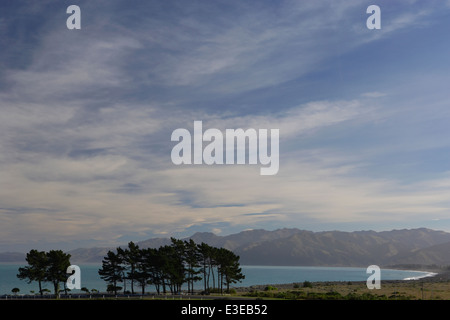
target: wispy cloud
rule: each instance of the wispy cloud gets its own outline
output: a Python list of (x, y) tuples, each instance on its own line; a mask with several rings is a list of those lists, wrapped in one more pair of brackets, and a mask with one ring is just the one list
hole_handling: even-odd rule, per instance
[[(38, 243), (90, 239), (97, 242), (118, 241), (128, 234), (146, 236), (195, 230), (196, 226), (207, 225), (224, 232), (226, 225), (242, 227), (284, 225), (301, 225), (303, 221), (334, 223), (360, 222), (360, 225), (417, 219), (430, 212), (434, 219), (446, 218), (448, 182), (445, 152), (449, 146), (445, 84), (447, 73), (439, 55), (425, 58), (420, 72), (409, 67), (382, 79), (396, 78), (389, 83), (374, 82), (371, 73), (355, 80), (350, 78), (361, 70), (361, 61), (380, 63), (388, 71), (392, 65), (366, 48), (378, 41), (381, 48), (390, 49), (383, 42), (408, 33), (411, 28), (432, 28), (439, 8), (411, 1), (405, 6), (381, 2), (383, 22), (380, 33), (367, 32), (365, 6), (358, 1), (306, 2), (302, 1), (262, 2), (255, 3), (198, 1), (187, 6), (183, 3), (136, 3), (132, 6), (104, 1), (103, 11), (93, 2), (83, 4), (83, 26), (79, 33), (66, 30), (63, 17), (43, 20), (33, 37), (31, 23), (14, 30), (15, 19), (0, 17), (1, 52), (0, 91), (0, 216), (1, 248), (20, 243)], [(275, 177), (260, 177), (259, 166), (175, 166), (170, 162), (171, 132), (179, 127), (191, 129), (194, 120), (202, 120), (205, 128), (268, 128), (280, 129), (281, 146), (280, 171)], [(7, 7), (11, 11), (25, 9), (22, 17), (46, 16), (57, 17), (58, 13), (47, 2), (45, 11), (38, 3), (29, 8)], [(350, 69), (339, 85), (343, 92), (331, 92), (324, 82), (334, 82), (331, 70), (341, 63)], [(309, 82), (317, 85), (312, 99), (308, 94)], [(367, 83), (363, 89), (353, 85), (357, 82)]]

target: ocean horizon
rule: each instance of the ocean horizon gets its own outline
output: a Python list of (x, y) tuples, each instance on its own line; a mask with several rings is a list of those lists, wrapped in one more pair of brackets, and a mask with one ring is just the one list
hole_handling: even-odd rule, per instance
[[(248, 287), (254, 285), (261, 285), (295, 283), (301, 283), (305, 281), (313, 282), (332, 281), (366, 281), (370, 274), (366, 274), (366, 268), (354, 267), (326, 267), (304, 266), (262, 266), (244, 265), (241, 266), (245, 279), (241, 282), (232, 284), (231, 287)], [(0, 295), (10, 295), (13, 288), (19, 288), (19, 295), (27, 294), (38, 293), (38, 282), (33, 282), (29, 285), (27, 281), (18, 279), (17, 275), (19, 267), (25, 266), (25, 264), (6, 264), (0, 264)], [(90, 290), (95, 289), (101, 292), (106, 292), (107, 283), (97, 274), (101, 264), (84, 264), (79, 266), (81, 270), (81, 287), (85, 287)], [(386, 269), (381, 269), (381, 282), (384, 280), (412, 280), (435, 275), (431, 272), (408, 270)], [(200, 290), (203, 288), (203, 281), (197, 281), (194, 288)], [(53, 288), (51, 283), (43, 283), (43, 288), (48, 288), (53, 294)], [(149, 284), (146, 288), (146, 292), (155, 292), (155, 287)], [(141, 289), (136, 283), (135, 288), (135, 292), (140, 293)], [(70, 292), (74, 294), (85, 292), (75, 289)], [(129, 281), (126, 289), (130, 288)], [(183, 290), (188, 289), (184, 285)]]

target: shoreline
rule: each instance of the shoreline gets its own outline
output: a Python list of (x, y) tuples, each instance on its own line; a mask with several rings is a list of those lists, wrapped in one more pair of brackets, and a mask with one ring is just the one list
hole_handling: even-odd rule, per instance
[[(157, 296), (153, 293), (147, 293), (142, 297), (138, 292), (133, 296), (126, 294), (116, 296), (102, 292), (91, 294), (71, 294), (71, 297), (61, 299), (81, 299), (101, 299), (157, 299), (224, 299), (253, 299), (312, 300), (423, 300), (450, 300), (450, 271), (445, 270), (439, 273), (429, 272), (427, 276), (413, 279), (393, 280), (381, 280), (381, 289), (368, 289), (365, 281), (311, 281), (287, 283), (253, 285), (245, 287), (230, 287), (235, 292), (216, 295), (201, 295), (199, 291), (191, 295), (182, 294), (178, 295)], [(53, 299), (51, 294), (43, 298), (35, 296), (20, 295), (16, 296), (9, 294), (0, 296), (0, 300), (8, 299), (43, 300)]]
[[(404, 266), (403, 268), (400, 266), (386, 266), (385, 268), (381, 267), (381, 284), (393, 284), (407, 282), (441, 282), (450, 281), (450, 270), (446, 268), (441, 268), (441, 269), (423, 266), (423, 269), (419, 270), (415, 270), (409, 266)], [(294, 282), (278, 283), (265, 283), (241, 286), (238, 282), (229, 287), (239, 292), (248, 292), (254, 290), (263, 290), (268, 287), (272, 287), (282, 289), (298, 289), (303, 287), (303, 282), (299, 281)], [(350, 283), (357, 284), (366, 285), (366, 280), (321, 280), (317, 281), (313, 280), (307, 280), (305, 281), (311, 283), (315, 286), (337, 286)], [(422, 275), (409, 277), (401, 279), (389, 280), (383, 280), (383, 270), (397, 270), (422, 273)], [(350, 268), (363, 268), (361, 267), (347, 267)], [(10, 293), (4, 293), (4, 295), (10, 295)], [(12, 265), (16, 263), (8, 263)], [(259, 267), (265, 267), (264, 265)]]
[(381, 280), (381, 285), (379, 289), (368, 289), (366, 281), (309, 281), (306, 284), (301, 282), (295, 283), (286, 283), (255, 285), (247, 287), (235, 287), (236, 294), (248, 297), (271, 299), (330, 300), (354, 299), (361, 300), (450, 300), (450, 270), (441, 270), (438, 272), (428, 271), (426, 276), (412, 279), (392, 280)]
[[(405, 284), (405, 285), (425, 282), (426, 283), (443, 283), (450, 282), (450, 271), (446, 270), (421, 270), (399, 269), (395, 269), (391, 267), (385, 269), (418, 272), (425, 272), (428, 274), (421, 276), (395, 280), (381, 280), (382, 284), (388, 285)], [(247, 286), (248, 287), (233, 287), (239, 293), (246, 292), (250, 292), (255, 290), (260, 291), (267, 291), (267, 288), (275, 288), (278, 290), (285, 290), (302, 289), (303, 282), (294, 282), (290, 283), (270, 283)], [(366, 286), (366, 281), (347, 281), (306, 281), (312, 284), (312, 287), (324, 286), (329, 287), (345, 285), (362, 285)]]

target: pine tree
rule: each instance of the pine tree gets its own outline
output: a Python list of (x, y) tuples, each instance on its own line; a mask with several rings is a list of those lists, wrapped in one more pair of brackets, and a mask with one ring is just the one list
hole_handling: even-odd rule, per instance
[(123, 262), (127, 270), (126, 279), (131, 280), (131, 293), (134, 294), (134, 282), (136, 279), (136, 269), (139, 262), (140, 254), (140, 250), (138, 245), (131, 241), (126, 249), (118, 248), (117, 247), (117, 251)]
[(98, 272), (102, 279), (108, 282), (108, 291), (113, 291), (115, 295), (123, 287), (117, 286), (118, 282), (122, 282), (123, 280), (125, 267), (122, 266), (122, 260), (120, 256), (112, 251), (108, 251), (107, 255), (102, 262), (102, 268)]
[[(51, 250), (47, 253), (47, 257), (48, 267), (46, 273), (45, 280), (53, 283), (55, 296), (58, 297), (60, 289), (59, 288), (59, 283), (62, 282), (65, 284), (68, 276), (67, 273), (67, 269), (70, 265), (70, 259), (71, 255), (65, 253), (61, 250)], [(67, 290), (66, 286), (63, 287)]]
[(226, 284), (227, 292), (229, 292), (229, 287), (230, 283), (234, 283), (239, 282), (246, 277), (242, 273), (242, 269), (240, 268), (239, 261), (239, 257), (231, 251), (224, 248), (219, 248), (217, 254), (218, 268), (221, 280), (220, 282), (221, 286), (221, 292), (222, 290), (222, 283)]
[[(199, 274), (203, 274), (204, 292), (210, 292), (209, 276), (213, 276), (213, 288), (215, 288), (215, 275), (217, 271), (217, 283), (222, 292), (223, 283), (227, 286), (227, 292), (231, 283), (235, 283), (245, 278), (239, 265), (239, 257), (229, 250), (222, 248), (216, 248), (204, 243), (196, 244), (193, 240), (185, 241), (171, 238), (171, 245), (162, 246), (157, 249), (150, 248), (146, 249), (141, 249), (131, 241), (127, 249), (117, 248), (117, 255), (110, 251), (103, 261), (103, 265), (99, 272), (102, 278), (109, 283), (109, 288), (117, 290), (117, 282), (123, 281), (127, 278), (131, 280), (132, 290), (134, 294), (134, 280), (139, 283), (144, 295), (146, 285), (154, 284), (158, 295), (162, 289), (165, 295), (168, 286), (171, 293), (180, 292), (183, 284), (187, 282), (189, 292), (193, 292), (194, 283), (203, 279)], [(128, 272), (124, 278), (124, 271)]]
[(188, 292), (193, 294), (194, 286), (194, 282), (202, 279), (197, 275), (201, 273), (199, 269), (200, 255), (198, 248), (195, 242), (191, 238), (189, 241), (185, 241), (184, 244), (185, 251), (184, 254), (184, 258), (186, 266), (186, 279), (188, 286)]
[(29, 265), (24, 267), (19, 268), (19, 272), (17, 275), (18, 278), (22, 280), (26, 280), (29, 284), (33, 281), (37, 281), (39, 286), (39, 291), (40, 295), (43, 295), (42, 282), (44, 282), (46, 278), (46, 272), (48, 265), (47, 256), (45, 252), (32, 249), (26, 256), (26, 260)]

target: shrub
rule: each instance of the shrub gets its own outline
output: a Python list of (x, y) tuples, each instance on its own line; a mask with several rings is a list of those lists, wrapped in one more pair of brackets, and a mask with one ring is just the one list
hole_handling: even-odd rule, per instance
[(269, 285), (270, 286), (265, 287), (264, 291), (270, 291), (277, 290), (277, 288)]

